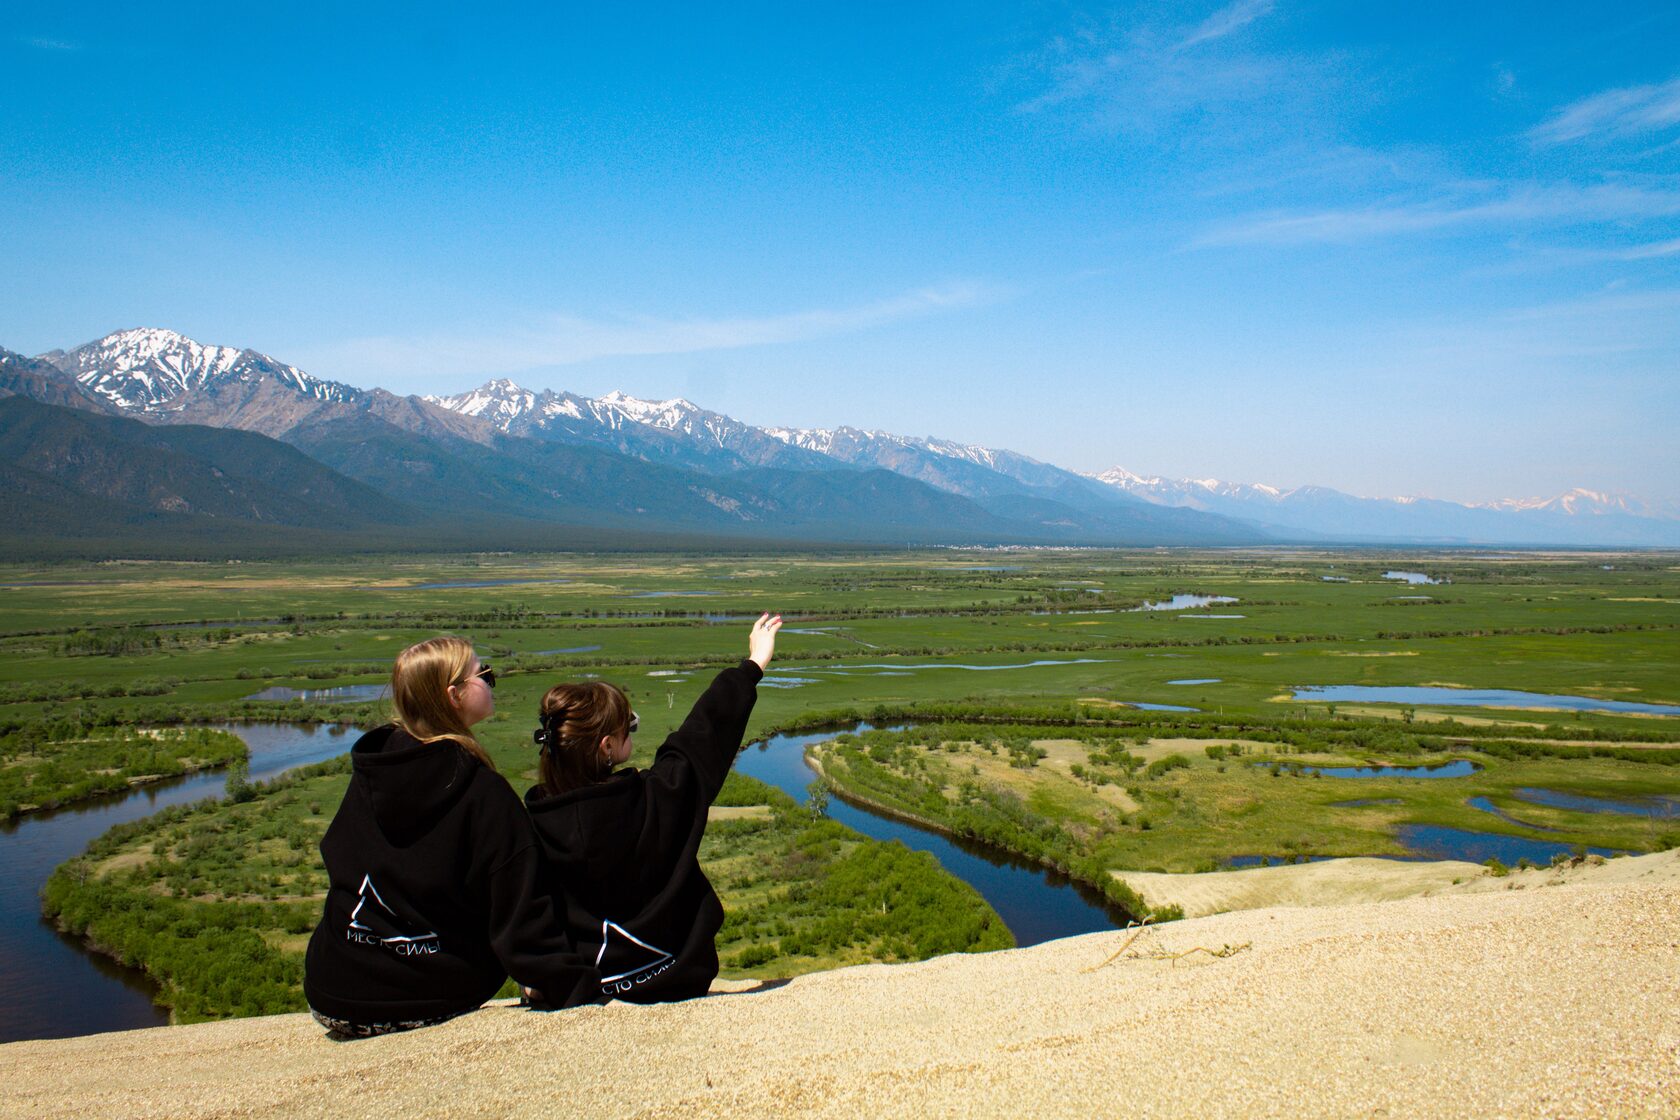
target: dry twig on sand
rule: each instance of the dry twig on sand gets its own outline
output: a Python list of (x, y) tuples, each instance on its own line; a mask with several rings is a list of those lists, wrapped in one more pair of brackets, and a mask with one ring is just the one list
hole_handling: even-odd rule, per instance
[[(1212, 958), (1225, 959), (1252, 948), (1252, 941), (1236, 945), (1226, 944), (1216, 950), (1201, 946), (1197, 946), (1181, 951), (1175, 952), (1156, 946), (1147, 953), (1140, 951), (1128, 959), (1141, 959), (1166, 960), (1174, 963), (1198, 953), (1203, 953)], [(1134, 930), (1118, 949), (1100, 964), (1081, 970), (1085, 973), (1093, 972), (1108, 965), (1121, 958), (1141, 937), (1153, 931), (1149, 926), (1150, 919), (1131, 924), (1125, 928)]]

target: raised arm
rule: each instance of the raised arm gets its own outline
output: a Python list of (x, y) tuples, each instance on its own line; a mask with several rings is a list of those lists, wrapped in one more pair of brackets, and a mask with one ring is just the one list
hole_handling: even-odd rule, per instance
[(659, 778), (680, 758), (700, 780), (704, 797), (708, 804), (717, 796), (744, 738), (747, 722), (756, 700), (756, 685), (774, 654), (776, 635), (782, 625), (782, 618), (765, 613), (755, 622), (749, 636), (749, 656), (738, 665), (718, 673), (677, 730), (671, 733), (656, 754), (652, 772)]

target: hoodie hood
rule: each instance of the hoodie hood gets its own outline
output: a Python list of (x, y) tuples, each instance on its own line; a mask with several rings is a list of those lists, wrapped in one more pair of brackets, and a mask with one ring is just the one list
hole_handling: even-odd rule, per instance
[(461, 799), (479, 762), (452, 740), (421, 742), (399, 727), (387, 725), (364, 734), (351, 749), (353, 781), (364, 786), (376, 826), (395, 846), (403, 847), (424, 834)]

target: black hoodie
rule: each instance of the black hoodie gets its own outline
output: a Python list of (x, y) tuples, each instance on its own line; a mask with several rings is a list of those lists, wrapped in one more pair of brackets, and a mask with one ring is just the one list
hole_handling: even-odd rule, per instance
[(446, 1016), (474, 1009), (495, 994), (510, 973), (521, 983), (548, 992), (553, 1007), (598, 1001), (598, 973), (578, 956), (560, 931), (549, 896), (539, 888), (540, 857), (526, 813), (508, 782), (449, 739), (425, 744), (389, 725), (364, 734), (351, 751), (353, 775), (343, 801), (319, 846), (331, 881), (322, 918), (306, 949), (304, 989), (309, 1005), (327, 1016), (363, 1024), (409, 1021)]
[(705, 995), (719, 968), (714, 938), (724, 919), (721, 902), (700, 868), (697, 856), (711, 802), (715, 799), (739, 750), (763, 671), (749, 660), (719, 673), (679, 728), (665, 740), (648, 771), (621, 769), (603, 782), (546, 798), (537, 787), (527, 794), (527, 804), (543, 848), (555, 903), (579, 952), (600, 968), (602, 995), (633, 1002), (671, 1001)]

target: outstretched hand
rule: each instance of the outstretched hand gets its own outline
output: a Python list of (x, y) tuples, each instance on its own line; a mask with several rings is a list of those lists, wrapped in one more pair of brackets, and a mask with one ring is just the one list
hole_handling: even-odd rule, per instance
[(780, 615), (771, 616), (767, 611), (754, 624), (749, 635), (749, 659), (756, 663), (761, 670), (767, 669), (774, 654), (776, 635), (782, 624), (782, 619)]

